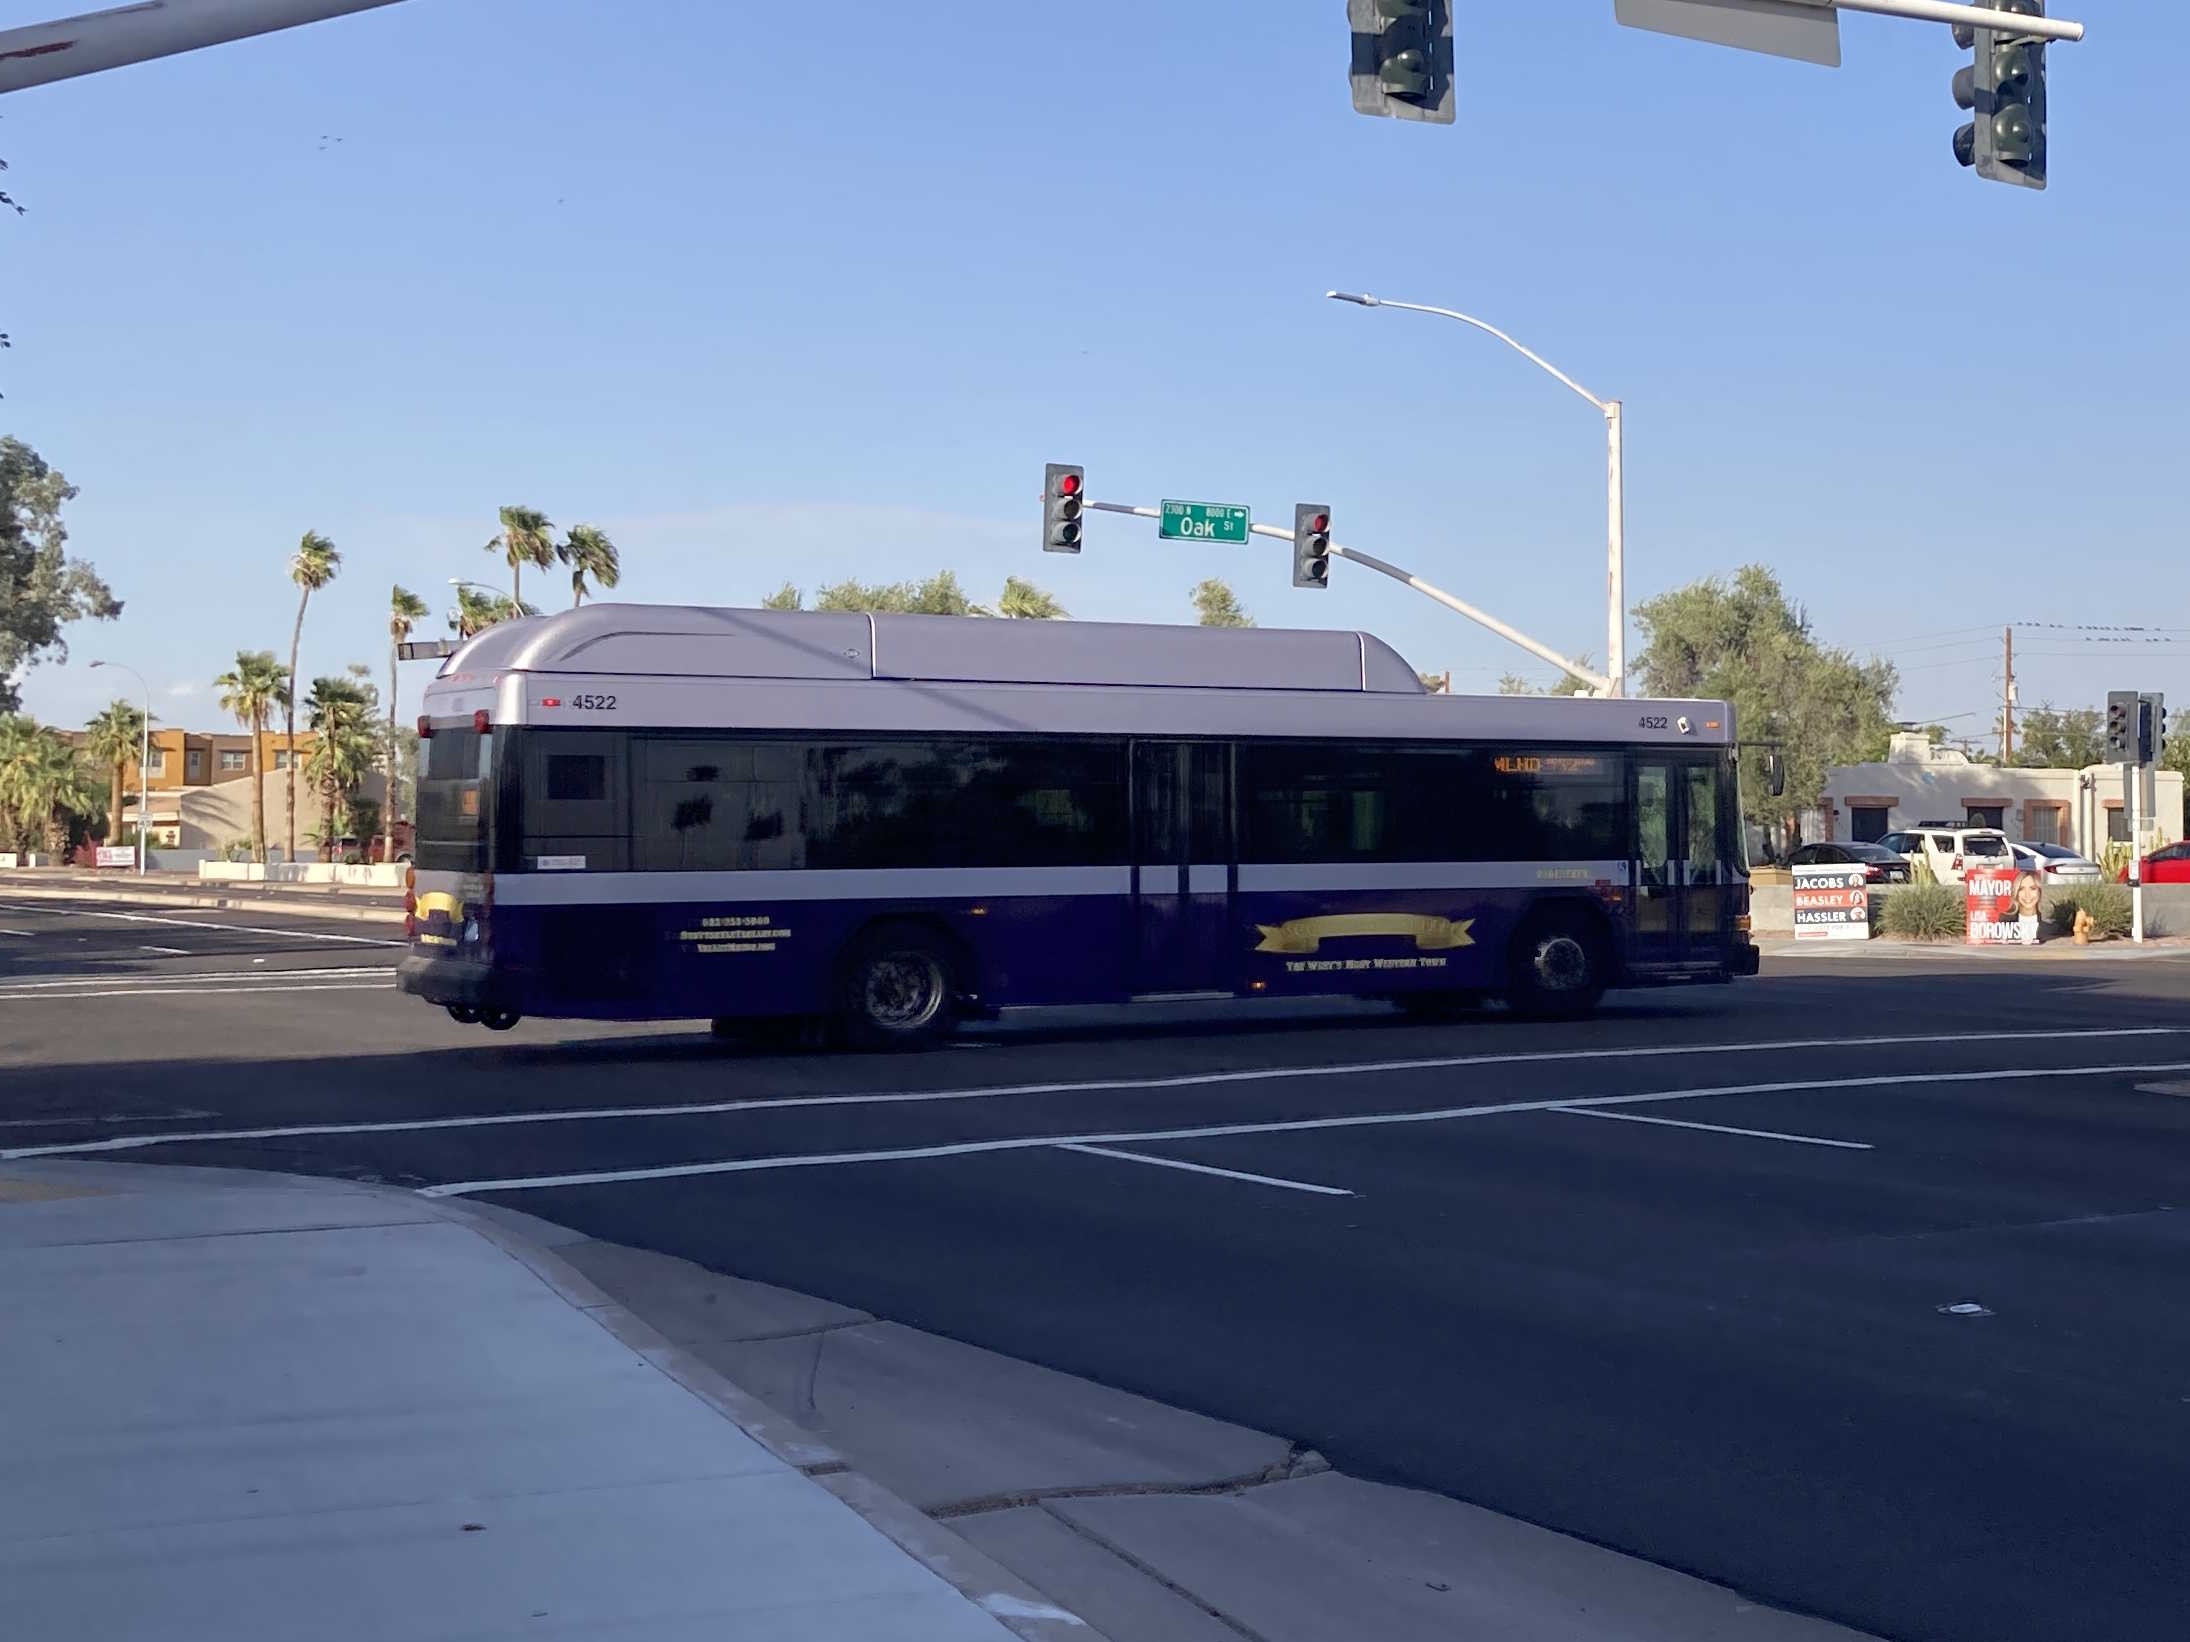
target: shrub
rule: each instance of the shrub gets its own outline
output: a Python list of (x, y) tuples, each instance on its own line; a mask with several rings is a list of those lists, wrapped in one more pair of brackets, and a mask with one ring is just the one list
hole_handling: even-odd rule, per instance
[(2050, 899), (2044, 914), (2049, 932), (2056, 935), (2072, 935), (2075, 914), (2079, 908), (2087, 910), (2093, 919), (2093, 937), (2124, 937), (2130, 933), (2132, 918), (2131, 893), (2127, 886), (2111, 883), (2095, 883), (2060, 889)]
[(1912, 883), (1885, 896), (1880, 915), (1880, 926), (1886, 934), (1909, 939), (1930, 940), (1960, 939), (1966, 932), (1966, 902), (1963, 888), (1935, 883)]

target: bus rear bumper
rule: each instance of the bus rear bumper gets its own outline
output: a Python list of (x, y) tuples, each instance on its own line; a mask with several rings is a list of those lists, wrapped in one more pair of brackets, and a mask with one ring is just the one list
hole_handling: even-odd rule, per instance
[(1721, 957), (1684, 961), (1629, 961), (1618, 984), (1637, 987), (1704, 981), (1723, 981), (1759, 975), (1761, 966), (1760, 950), (1753, 944), (1745, 941), (1727, 948)]
[(514, 1008), (518, 1005), (506, 980), (487, 965), (415, 952), (400, 960), (397, 969), (397, 990), (437, 1005), (471, 1008)]

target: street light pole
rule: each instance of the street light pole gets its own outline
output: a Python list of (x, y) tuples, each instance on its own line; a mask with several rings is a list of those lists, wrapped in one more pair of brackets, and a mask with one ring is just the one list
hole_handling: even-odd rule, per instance
[[(146, 702), (140, 737), (140, 769), (139, 814), (137, 849), (137, 872), (140, 878), (146, 875), (148, 863), (149, 776), (149, 727), (152, 714), (152, 694), (149, 684), (141, 673), (129, 666), (95, 659), (88, 664), (93, 669), (110, 666), (132, 674), (144, 690)], [(117, 818), (110, 818), (110, 824), (119, 823)]]
[(1606, 672), (1610, 682), (1609, 694), (1615, 698), (1626, 694), (1625, 667), (1623, 409), (1621, 401), (1601, 399), (1504, 331), (1470, 315), (1445, 308), (1381, 299), (1370, 294), (1327, 291), (1327, 298), (1366, 307), (1386, 307), (1444, 317), (1480, 330), (1509, 346), (1598, 409), (1606, 420), (1608, 441), (1608, 616)]

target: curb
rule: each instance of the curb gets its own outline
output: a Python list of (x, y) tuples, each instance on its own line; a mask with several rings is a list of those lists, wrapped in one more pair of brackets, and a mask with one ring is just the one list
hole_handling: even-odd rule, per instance
[(659, 1333), (556, 1254), (542, 1236), (576, 1240), (554, 1225), (498, 1206), (419, 1197), (412, 1192), (373, 1187), (425, 1205), (441, 1217), (465, 1225), (528, 1268), (563, 1299), (586, 1314), (663, 1373), (724, 1415), (773, 1455), (829, 1491), (903, 1551), (1012, 1633), (1031, 1642), (1104, 1642), (1104, 1636), (985, 1555), (949, 1528), (852, 1468), (839, 1453)]
[(69, 886), (23, 885), (11, 878), (0, 877), (0, 894), (28, 899), (95, 901), (103, 904), (164, 906), (180, 910), (217, 910), (267, 913), (280, 916), (377, 923), (392, 928), (401, 924), (403, 913), (400, 901), (371, 906), (331, 904), (293, 904), (302, 897), (264, 895), (236, 897), (200, 892), (153, 889), (125, 892), (94, 885)]
[(462, 1226), (494, 1245), (655, 1368), (717, 1411), (772, 1455), (827, 1491), (1007, 1631), (1027, 1642), (1108, 1642), (1106, 1635), (1059, 1606), (942, 1524), (856, 1470), (835, 1450), (674, 1344), (554, 1253), (550, 1243), (584, 1240), (548, 1222), (494, 1205), (425, 1197), (404, 1188), (276, 1171), (71, 1161), (54, 1164), (27, 1161), (4, 1165), (9, 1174), (43, 1173), (65, 1180), (90, 1181), (117, 1171), (189, 1175), (209, 1182), (236, 1176), (333, 1193), (364, 1193), (400, 1201), (413, 1211)]

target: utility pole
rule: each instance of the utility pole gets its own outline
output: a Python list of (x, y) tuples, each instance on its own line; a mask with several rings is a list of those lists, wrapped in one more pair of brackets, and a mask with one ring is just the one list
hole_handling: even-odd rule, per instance
[(2011, 626), (2004, 628), (2004, 668), (2001, 759), (2003, 766), (2013, 762), (2015, 726), (2014, 713), (2017, 702), (2013, 657), (2013, 631)]

